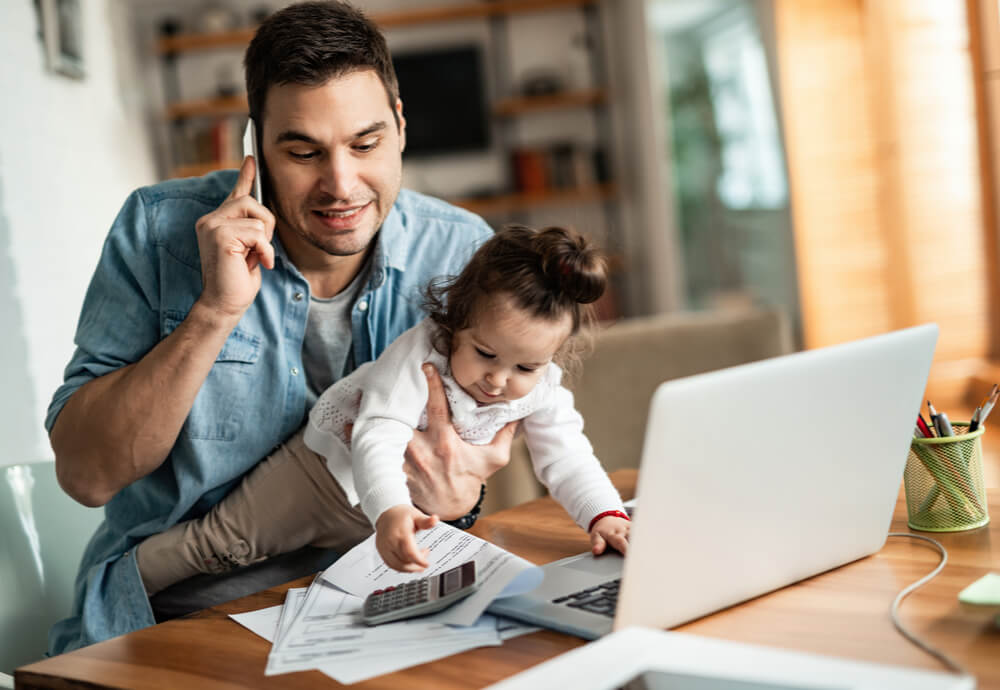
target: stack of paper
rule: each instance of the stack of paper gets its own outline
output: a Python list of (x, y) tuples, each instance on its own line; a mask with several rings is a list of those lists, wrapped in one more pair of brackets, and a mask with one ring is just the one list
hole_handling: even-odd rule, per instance
[[(509, 638), (539, 629), (482, 613), (494, 598), (526, 592), (539, 584), (542, 574), (539, 568), (490, 543), (442, 523), (417, 535), (420, 547), (429, 549), (429, 568), (423, 573), (402, 573), (389, 569), (377, 554), (373, 536), (342, 557), (307, 588), (289, 589), (284, 605), (230, 616), (253, 632), (273, 642), (265, 672), (267, 676), (316, 668), (344, 685), (427, 662), (476, 647), (498, 645)], [(359, 616), (364, 597), (372, 591), (441, 572), (469, 560), (475, 560), (479, 590), (439, 614), (371, 627), (364, 624)]]

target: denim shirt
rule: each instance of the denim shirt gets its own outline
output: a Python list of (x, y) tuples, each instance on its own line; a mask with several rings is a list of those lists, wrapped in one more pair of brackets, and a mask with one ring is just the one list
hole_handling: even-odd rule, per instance
[[(50, 653), (61, 653), (155, 623), (131, 550), (143, 538), (185, 520), (201, 516), (226, 495), (245, 473), (302, 425), (306, 412), (306, 384), (301, 357), (310, 293), (309, 283), (289, 260), (275, 234), (275, 268), (263, 271), (261, 290), (223, 346), (195, 401), (169, 456), (156, 470), (119, 491), (105, 507), (105, 518), (85, 550), (77, 580), (73, 616), (56, 624), (50, 634)], [(202, 290), (195, 222), (220, 205), (234, 185), (237, 171), (222, 171), (199, 178), (167, 181), (132, 193), (111, 228), (85, 298), (75, 338), (76, 351), (66, 369), (63, 384), (54, 394), (45, 423), (49, 431), (66, 401), (82, 384), (139, 360), (182, 322)], [(356, 366), (375, 358), (399, 335), (422, 319), (421, 290), (436, 275), (457, 274), (491, 230), (481, 218), (435, 199), (403, 189), (377, 235), (369, 278), (352, 307), (353, 353)]]

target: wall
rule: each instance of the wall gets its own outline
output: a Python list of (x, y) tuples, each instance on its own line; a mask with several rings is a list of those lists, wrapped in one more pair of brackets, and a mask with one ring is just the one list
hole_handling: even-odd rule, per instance
[(940, 398), (960, 395), (987, 354), (989, 317), (976, 104), (965, 3), (924, 0), (781, 0), (776, 2), (777, 38), (805, 341), (812, 348), (933, 320), (941, 329), (930, 386)]
[(51, 395), (62, 380), (62, 371), (72, 353), (74, 330), (83, 296), (108, 228), (126, 195), (136, 186), (154, 181), (154, 167), (144, 132), (141, 95), (131, 74), (131, 43), (122, 45), (121, 4), (112, 0), (81, 1), (83, 43), (87, 75), (82, 82), (47, 72), (32, 1), (4, 2), (0, 10), (5, 39), (0, 45), (0, 90), (6, 102), (0, 112), (0, 318), (6, 332), (0, 342), (0, 438), (4, 438), (0, 465), (43, 460), (52, 457), (42, 423)]

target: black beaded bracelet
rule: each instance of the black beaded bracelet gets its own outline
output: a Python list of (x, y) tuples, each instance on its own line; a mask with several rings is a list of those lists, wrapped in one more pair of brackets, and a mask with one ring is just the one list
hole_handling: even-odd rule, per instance
[(446, 520), (445, 523), (460, 529), (466, 530), (470, 528), (474, 525), (480, 514), (483, 502), (486, 492), (486, 485), (482, 483), (479, 497), (477, 502), (467, 514), (454, 520)]

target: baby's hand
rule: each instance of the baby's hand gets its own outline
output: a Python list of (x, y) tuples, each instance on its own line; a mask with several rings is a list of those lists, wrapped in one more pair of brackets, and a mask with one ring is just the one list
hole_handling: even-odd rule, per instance
[(590, 532), (592, 552), (595, 556), (603, 553), (608, 544), (623, 555), (626, 555), (630, 522), (624, 518), (613, 516), (605, 516), (594, 524)]
[(429, 553), (428, 549), (419, 549), (415, 537), (417, 531), (433, 527), (439, 521), (436, 515), (427, 516), (413, 506), (400, 504), (386, 510), (378, 517), (375, 527), (377, 551), (388, 566), (400, 572), (418, 572), (424, 570), (428, 565), (427, 557)]

